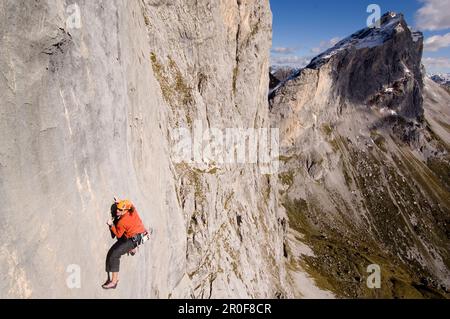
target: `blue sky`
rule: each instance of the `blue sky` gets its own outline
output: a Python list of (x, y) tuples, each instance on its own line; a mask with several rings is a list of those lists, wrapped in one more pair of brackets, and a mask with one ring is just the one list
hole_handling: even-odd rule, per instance
[(414, 29), (422, 31), (425, 37), (424, 63), (428, 72), (450, 72), (450, 0), (317, 0), (270, 0), (273, 17), (273, 35), (272, 64), (285, 64), (293, 66), (303, 66), (314, 56), (330, 47), (339, 40), (365, 27), (367, 19), (371, 13), (366, 11), (369, 4), (376, 4), (380, 6), (382, 14), (388, 11), (403, 13), (409, 25)]

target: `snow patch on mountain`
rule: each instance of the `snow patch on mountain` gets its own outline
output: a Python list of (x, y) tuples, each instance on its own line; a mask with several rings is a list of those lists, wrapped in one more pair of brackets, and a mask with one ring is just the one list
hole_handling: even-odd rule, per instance
[[(327, 62), (330, 58), (343, 51), (353, 48), (357, 50), (374, 48), (382, 45), (386, 42), (392, 39), (393, 35), (403, 32), (408, 28), (403, 15), (392, 12), (388, 12), (381, 17), (380, 22), (381, 24), (379, 28), (365, 28), (340, 41), (333, 47), (324, 52), (313, 59), (307, 68), (316, 68)], [(424, 38), (421, 32), (410, 32), (414, 43)]]
[(441, 85), (450, 85), (450, 73), (435, 73), (431, 74), (427, 74), (428, 77), (436, 83), (440, 84)]

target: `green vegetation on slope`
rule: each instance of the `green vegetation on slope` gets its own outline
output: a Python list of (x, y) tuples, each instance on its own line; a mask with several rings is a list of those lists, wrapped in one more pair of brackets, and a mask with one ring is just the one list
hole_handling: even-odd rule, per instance
[[(450, 194), (442, 177), (448, 170), (444, 163), (434, 163), (426, 165), (418, 160), (405, 147), (390, 152), (387, 147), (386, 137), (375, 131), (371, 135), (377, 147), (366, 150), (359, 149), (346, 139), (335, 135), (330, 143), (335, 151), (342, 155), (341, 171), (345, 178), (347, 189), (338, 191), (350, 193), (352, 189), (361, 194), (362, 201), (349, 203), (326, 188), (327, 194), (336, 207), (322, 207), (318, 198), (308, 194), (305, 199), (284, 196), (283, 204), (288, 214), (290, 226), (305, 236), (302, 240), (313, 249), (315, 256), (303, 256), (302, 265), (315, 280), (320, 288), (329, 290), (342, 297), (409, 298), (441, 298), (449, 295), (445, 290), (423, 266), (418, 256), (425, 256), (427, 262), (431, 262), (433, 255), (426, 243), (430, 243), (444, 258), (444, 263), (449, 267), (446, 237), (449, 213), (447, 204)], [(381, 289), (369, 289), (366, 284), (367, 268), (371, 263), (381, 266), (382, 276)], [(365, 221), (363, 225), (356, 224), (350, 213), (350, 205), (357, 208), (359, 214)], [(287, 184), (289, 173), (280, 174), (281, 182)], [(331, 139), (331, 131), (325, 127), (322, 131)]]

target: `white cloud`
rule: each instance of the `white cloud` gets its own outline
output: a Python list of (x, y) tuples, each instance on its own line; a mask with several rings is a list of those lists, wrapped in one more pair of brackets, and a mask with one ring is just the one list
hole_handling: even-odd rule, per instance
[(442, 48), (445, 48), (450, 46), (450, 32), (446, 34), (441, 36), (441, 35), (432, 36), (432, 37), (426, 39), (424, 43), (424, 47), (426, 51), (430, 51), (434, 52), (437, 51)]
[(272, 53), (285, 54), (291, 54), (295, 52), (296, 50), (295, 48), (283, 47), (276, 47), (271, 49)]
[(417, 28), (424, 30), (428, 30), (432, 31), (450, 28), (450, 0), (422, 0), (424, 6), (418, 10), (416, 14)]
[(321, 41), (318, 47), (311, 49), (311, 52), (315, 54), (318, 54), (332, 47), (338, 43), (341, 39), (340, 37), (335, 37), (327, 41)]
[(307, 56), (300, 56), (290, 55), (288, 56), (272, 56), (271, 59), (271, 64), (275, 66), (277, 66), (284, 65), (293, 67), (302, 68), (309, 64), (310, 60), (311, 62), (311, 57)]
[(427, 72), (439, 73), (440, 72), (447, 72), (450, 68), (450, 58), (446, 57), (439, 57), (435, 58), (431, 57), (427, 57), (422, 59), (422, 63), (426, 66)]

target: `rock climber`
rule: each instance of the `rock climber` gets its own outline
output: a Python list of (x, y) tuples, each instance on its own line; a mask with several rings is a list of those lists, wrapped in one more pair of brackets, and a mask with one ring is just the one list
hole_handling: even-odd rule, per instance
[[(109, 250), (106, 259), (106, 263), (107, 281), (101, 286), (105, 289), (116, 289), (119, 280), (118, 279), (121, 256), (130, 252), (134, 252), (135, 248), (144, 241), (144, 236), (148, 238), (149, 234), (142, 222), (134, 205), (128, 200), (117, 200), (115, 197), (116, 214), (111, 217), (107, 222), (111, 232), (118, 240)], [(112, 272), (112, 278), (110, 275)]]

